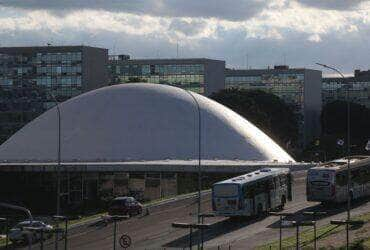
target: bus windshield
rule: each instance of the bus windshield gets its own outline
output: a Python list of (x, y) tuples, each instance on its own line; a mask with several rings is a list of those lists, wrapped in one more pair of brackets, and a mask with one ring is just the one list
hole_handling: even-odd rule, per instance
[(228, 197), (237, 196), (238, 194), (238, 185), (228, 184), (222, 184), (218, 185), (214, 185), (213, 190), (213, 195), (216, 197)]

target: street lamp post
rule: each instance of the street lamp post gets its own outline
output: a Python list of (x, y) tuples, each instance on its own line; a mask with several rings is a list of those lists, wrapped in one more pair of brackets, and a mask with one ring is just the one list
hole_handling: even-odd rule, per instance
[[(197, 100), (193, 94), (192, 95), (191, 91), (186, 91), (190, 94), (194, 101), (196, 105), (198, 113), (198, 198), (197, 215), (197, 219), (198, 225), (201, 221), (200, 215), (201, 213), (201, 195), (202, 183), (201, 164), (201, 112), (199, 104)], [(198, 242), (198, 249), (200, 249), (200, 246)]]
[(199, 104), (197, 100), (194, 96), (190, 91), (186, 91), (190, 94), (194, 101), (196, 105), (198, 113), (198, 206), (197, 210), (198, 218), (198, 225), (201, 221), (200, 215), (201, 213), (201, 192), (202, 184), (201, 165), (201, 121), (201, 112)]
[[(346, 92), (347, 112), (347, 221), (350, 221), (351, 197), (350, 192), (351, 186), (350, 188), (351, 182), (350, 161), (350, 110), (349, 89), (349, 84), (345, 84), (346, 88)], [(343, 82), (346, 83), (346, 79), (344, 75), (337, 69), (333, 67), (323, 64), (319, 63), (315, 63), (318, 65), (331, 70), (337, 73), (343, 78)], [(349, 225), (347, 222), (346, 227), (346, 233), (347, 249), (349, 249)]]
[[(56, 106), (58, 119), (58, 139), (57, 158), (57, 199), (56, 216), (60, 216), (60, 196), (61, 182), (60, 178), (61, 162), (61, 114), (60, 110), (59, 103), (51, 90), (49, 93), (53, 100)], [(55, 249), (57, 250), (58, 248), (58, 232), (56, 232), (55, 243)]]

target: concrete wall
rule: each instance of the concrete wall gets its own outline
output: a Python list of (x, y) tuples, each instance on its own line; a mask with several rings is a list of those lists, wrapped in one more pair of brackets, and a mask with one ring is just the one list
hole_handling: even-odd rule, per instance
[(322, 72), (315, 70), (311, 70), (305, 69), (304, 90), (304, 145), (306, 145), (319, 136), (321, 131), (321, 127), (320, 118), (322, 106)]
[(213, 93), (215, 93), (223, 89), (225, 89), (225, 61), (209, 60), (208, 59), (205, 63), (205, 84), (206, 82), (205, 91), (205, 96), (209, 96)]
[(82, 47), (82, 79), (83, 88), (84, 92), (95, 89), (105, 86), (109, 86), (108, 71), (108, 51), (107, 49), (87, 47)]

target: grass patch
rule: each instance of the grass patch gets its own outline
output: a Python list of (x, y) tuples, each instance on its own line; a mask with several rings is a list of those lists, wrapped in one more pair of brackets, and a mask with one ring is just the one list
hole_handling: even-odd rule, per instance
[[(331, 235), (336, 234), (340, 232), (345, 230), (345, 226), (340, 226), (328, 224), (317, 228), (317, 236), (319, 241)], [(300, 239), (300, 246), (304, 249), (311, 249), (313, 244), (314, 238), (314, 232), (312, 227), (312, 228), (301, 231), (299, 235)], [(296, 236), (285, 237), (282, 241), (282, 245), (284, 249), (291, 249), (295, 247), (296, 243)], [(357, 241), (352, 244), (352, 249), (370, 249), (370, 238), (365, 239), (360, 240), (362, 241)], [(271, 242), (257, 247), (258, 250), (279, 249), (279, 239)], [(354, 220), (361, 220), (365, 223), (370, 222), (370, 212), (364, 214), (353, 217)], [(327, 249), (325, 248), (319, 248), (322, 249)], [(363, 248), (360, 247), (363, 246)]]
[[(313, 244), (314, 238), (314, 230), (312, 229), (307, 229), (302, 231), (301, 231), (299, 235), (300, 246), (304, 249), (305, 249), (305, 247), (309, 249), (311, 244)], [(343, 230), (339, 227), (334, 225), (328, 225), (323, 226), (317, 229), (317, 234), (318, 240), (325, 238), (329, 236), (337, 233)], [(282, 239), (282, 245), (283, 249), (290, 249), (295, 248), (296, 244), (296, 235), (288, 237)], [(257, 247), (258, 250), (280, 249), (279, 248), (279, 240), (277, 240), (270, 243)]]
[(107, 212), (103, 212), (101, 213), (100, 213), (92, 215), (86, 216), (82, 216), (82, 217), (78, 219), (70, 220), (68, 222), (68, 226), (70, 226), (81, 223), (91, 220), (99, 218), (102, 216), (107, 215)]
[[(0, 240), (0, 247), (2, 247), (6, 246), (6, 240), (7, 239), (3, 238), (1, 239)], [(9, 246), (12, 244), (9, 240), (8, 243)]]

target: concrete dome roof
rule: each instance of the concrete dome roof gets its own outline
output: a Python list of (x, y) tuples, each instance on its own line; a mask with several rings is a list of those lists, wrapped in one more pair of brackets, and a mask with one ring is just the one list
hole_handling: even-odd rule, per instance
[[(85, 93), (60, 104), (61, 114), (61, 155), (62, 161), (126, 161), (180, 159), (185, 160), (198, 158), (198, 111), (195, 100), (199, 103), (201, 114), (201, 150), (203, 159), (252, 160), (259, 160), (268, 161), (277, 160), (281, 162), (294, 161), (291, 157), (265, 134), (249, 122), (234, 112), (222, 105), (203, 96), (174, 87), (156, 84), (134, 83), (106, 87)], [(57, 161), (57, 133), (58, 123), (56, 106), (29, 123), (0, 146), (0, 160), (12, 162), (37, 161)]]

